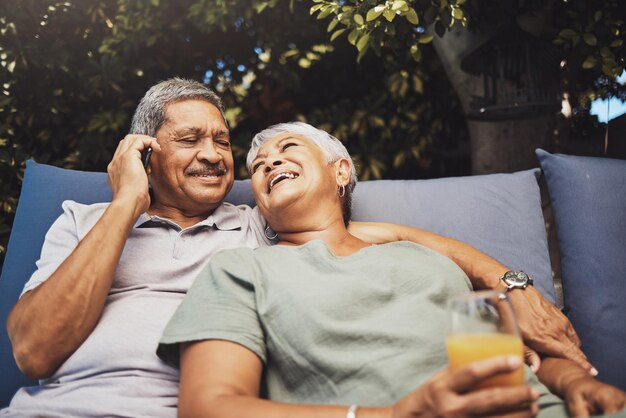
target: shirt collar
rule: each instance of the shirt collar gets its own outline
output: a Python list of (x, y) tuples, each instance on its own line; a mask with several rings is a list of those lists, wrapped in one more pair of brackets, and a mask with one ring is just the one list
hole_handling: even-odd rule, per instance
[[(207, 226), (211, 227), (215, 225), (217, 229), (224, 230), (231, 230), (240, 229), (242, 226), (242, 221), (240, 215), (240, 210), (235, 206), (229, 203), (224, 202), (214, 210), (215, 211), (204, 220), (191, 227), (192, 228), (200, 226)], [(161, 225), (165, 223), (178, 228), (181, 228), (173, 222), (171, 220), (154, 215), (150, 215), (144, 212), (139, 217), (135, 223), (133, 228), (148, 227), (157, 224)]]

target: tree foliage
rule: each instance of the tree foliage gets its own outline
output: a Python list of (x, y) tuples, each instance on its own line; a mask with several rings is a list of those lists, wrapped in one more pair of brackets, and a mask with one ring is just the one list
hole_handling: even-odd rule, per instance
[(119, 140), (126, 134), (137, 100), (157, 81), (174, 76), (195, 78), (214, 88), (225, 100), (239, 177), (245, 177), (244, 156), (253, 133), (273, 123), (290, 120), (304, 120), (328, 130), (344, 141), (355, 157), (361, 178), (414, 178), (468, 173), (469, 164), (462, 151), (465, 129), (459, 107), (433, 51), (424, 51), (425, 58), (420, 64), (407, 55), (389, 50), (357, 60), (358, 52), (346, 42), (330, 42), (326, 23), (311, 17), (309, 1), (251, 0), (17, 0), (0, 3), (0, 206), (0, 258), (6, 244), (19, 193), (26, 158), (59, 166), (87, 170), (104, 170)]
[(470, 30), (490, 33), (513, 25), (519, 26), (534, 36), (560, 48), (563, 61), (571, 70), (564, 74), (566, 89), (571, 93), (586, 97), (615, 95), (626, 99), (626, 89), (614, 81), (626, 69), (626, 23), (626, 9), (621, 0), (608, 0), (600, 2), (585, 0), (556, 0), (547, 2), (539, 0), (314, 0), (309, 12), (318, 19), (329, 20), (328, 31), (332, 33), (329, 38), (333, 40), (346, 33), (348, 42), (357, 48), (359, 60), (371, 49), (377, 55), (386, 50), (408, 53), (418, 62), (422, 60), (424, 45), (430, 43), (435, 35), (444, 36), (446, 31), (459, 24)]
[(429, 42), (457, 24), (476, 31), (489, 31), (528, 19), (541, 22), (534, 35), (561, 48), (567, 64), (565, 89), (585, 99), (593, 95), (626, 95), (613, 78), (624, 69), (624, 9), (618, 0), (598, 2), (577, 0), (271, 0), (21, 0), (0, 2), (0, 177), (0, 260), (3, 254), (18, 199), (25, 160), (31, 157), (42, 163), (87, 170), (104, 170), (119, 140), (126, 134), (132, 113), (140, 97), (154, 82), (174, 76), (197, 78), (213, 88), (224, 98), (240, 177), (246, 176), (243, 160), (252, 134), (272, 123), (297, 119), (307, 121), (331, 132), (345, 142), (357, 162), (361, 178), (415, 178), (469, 173), (469, 163), (465, 154), (467, 135), (462, 112)]

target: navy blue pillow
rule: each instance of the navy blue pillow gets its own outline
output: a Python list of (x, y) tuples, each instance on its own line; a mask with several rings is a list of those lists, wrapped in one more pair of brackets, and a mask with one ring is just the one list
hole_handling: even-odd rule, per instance
[(39, 257), (45, 234), (51, 225), (62, 212), (61, 202), (70, 199), (85, 203), (103, 202), (111, 199), (111, 193), (105, 173), (97, 173), (68, 170), (40, 164), (30, 160), (26, 164), (26, 169), (21, 193), (0, 281), (0, 368), (3, 376), (0, 385), (0, 406), (7, 406), (18, 387), (36, 383), (23, 375), (14, 363), (10, 344), (6, 331), (6, 318), (11, 308), (15, 303), (25, 283), (35, 269), (35, 264)]
[(600, 373), (598, 378), (626, 390), (626, 161), (606, 158), (572, 156), (548, 153), (538, 148), (536, 152), (545, 175), (553, 209), (561, 260), (565, 311), (581, 338), (583, 350)]

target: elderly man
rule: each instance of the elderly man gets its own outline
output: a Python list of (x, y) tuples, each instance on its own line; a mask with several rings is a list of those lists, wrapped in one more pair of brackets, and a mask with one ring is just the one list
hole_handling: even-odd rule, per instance
[[(155, 351), (161, 332), (195, 277), (217, 251), (234, 247), (267, 245), (271, 241), (264, 235), (265, 223), (256, 209), (222, 202), (233, 183), (234, 168), (229, 135), (220, 99), (201, 83), (173, 78), (152, 87), (140, 102), (133, 119), (131, 133), (121, 141), (108, 168), (113, 197), (111, 204), (82, 205), (71, 201), (63, 203), (64, 212), (48, 232), (36, 271), (25, 286), (22, 296), (9, 316), (8, 329), (17, 363), (24, 373), (42, 381), (38, 387), (20, 389), (2, 416), (176, 416), (179, 372), (159, 360)], [(492, 259), (461, 243), (421, 231), (391, 226), (355, 225), (356, 233), (371, 240), (410, 238), (450, 256), (464, 269), (477, 287), (496, 287), (506, 268)], [(584, 356), (577, 348), (575, 334), (563, 316), (532, 289), (511, 291), (511, 299), (529, 315), (520, 319), (527, 338), (541, 351), (563, 352), (585, 364)], [(144, 171), (140, 152), (150, 146), (154, 151), (149, 167)], [(536, 317), (545, 321), (538, 325)]]

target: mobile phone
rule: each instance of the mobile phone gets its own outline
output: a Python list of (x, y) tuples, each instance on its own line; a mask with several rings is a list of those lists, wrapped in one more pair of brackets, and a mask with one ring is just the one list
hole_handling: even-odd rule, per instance
[(148, 147), (141, 151), (141, 157), (144, 168), (145, 169), (147, 169), (149, 164), (152, 153), (153, 152), (152, 147)]

